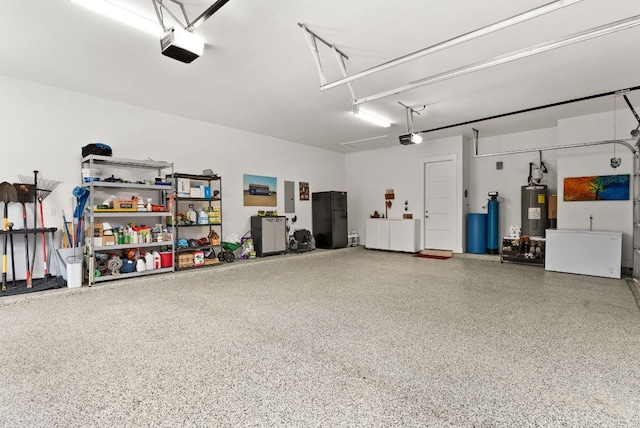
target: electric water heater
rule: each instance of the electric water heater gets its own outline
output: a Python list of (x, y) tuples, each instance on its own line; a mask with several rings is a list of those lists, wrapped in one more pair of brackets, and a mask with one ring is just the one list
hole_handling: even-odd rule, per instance
[(544, 237), (547, 226), (548, 218), (548, 208), (547, 185), (528, 185), (521, 188), (521, 196), (522, 236), (531, 236)]

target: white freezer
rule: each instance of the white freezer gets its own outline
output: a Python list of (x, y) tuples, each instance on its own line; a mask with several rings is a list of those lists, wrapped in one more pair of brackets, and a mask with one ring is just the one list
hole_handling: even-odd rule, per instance
[(622, 232), (614, 232), (562, 229), (546, 229), (546, 238), (545, 270), (614, 278), (621, 278)]

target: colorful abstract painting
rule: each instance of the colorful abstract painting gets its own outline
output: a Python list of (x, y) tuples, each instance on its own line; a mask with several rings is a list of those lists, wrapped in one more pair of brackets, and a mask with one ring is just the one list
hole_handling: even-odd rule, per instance
[(564, 179), (564, 201), (597, 201), (628, 200), (630, 192), (630, 174), (624, 175), (610, 175), (600, 176), (572, 177)]

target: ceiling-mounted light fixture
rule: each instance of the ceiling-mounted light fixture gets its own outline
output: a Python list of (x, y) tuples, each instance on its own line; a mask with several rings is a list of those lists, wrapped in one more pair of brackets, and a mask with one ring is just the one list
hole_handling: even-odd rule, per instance
[(387, 128), (391, 126), (391, 123), (370, 113), (359, 110), (358, 106), (354, 106), (353, 111), (354, 116), (355, 116), (369, 122), (377, 125), (381, 127)]
[(422, 138), (419, 134), (413, 133), (409, 133), (411, 134), (404, 134), (399, 136), (399, 140), (402, 145), (406, 145), (419, 144), (422, 142)]
[(161, 37), (164, 33), (162, 26), (156, 21), (151, 20), (119, 6), (106, 0), (70, 0), (71, 2), (82, 6), (123, 23), (157, 37)]
[(404, 107), (406, 112), (407, 126), (407, 133), (399, 136), (399, 140), (402, 145), (420, 144), (422, 142), (422, 138), (419, 134), (414, 132), (413, 125), (413, 114), (416, 113), (418, 114), (426, 108), (426, 105), (423, 105), (419, 111), (400, 102), (397, 102)]

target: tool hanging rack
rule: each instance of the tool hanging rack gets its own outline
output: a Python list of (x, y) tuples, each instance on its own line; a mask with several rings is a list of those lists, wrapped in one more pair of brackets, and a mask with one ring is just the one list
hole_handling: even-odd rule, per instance
[[(23, 229), (17, 229), (13, 227), (13, 222), (6, 221), (6, 226), (0, 232), (3, 239), (3, 278), (2, 295), (13, 295), (31, 291), (36, 291), (59, 287), (63, 285), (59, 278), (51, 282), (50, 265), (54, 237), (57, 228), (53, 227), (45, 228), (42, 202), (61, 182), (54, 180), (49, 180), (38, 177), (38, 171), (34, 171), (34, 176), (18, 175), (22, 183), (7, 184), (4, 188), (12, 191), (2, 200), (5, 204), (5, 214), (10, 202), (16, 202), (22, 204)], [(16, 281), (16, 275), (14, 247), (14, 235), (22, 236), (24, 241), (25, 261), (25, 281)], [(41, 237), (44, 275), (41, 281), (34, 281), (34, 270), (39, 234)], [(7, 250), (4, 244), (8, 239), (11, 243), (12, 287), (6, 287), (6, 262)], [(33, 225), (29, 228), (26, 206), (29, 202), (34, 204), (33, 215)], [(40, 208), (40, 227), (38, 227), (38, 204)], [(33, 235), (33, 243), (30, 242)], [(8, 220), (6, 214), (4, 219)]]

